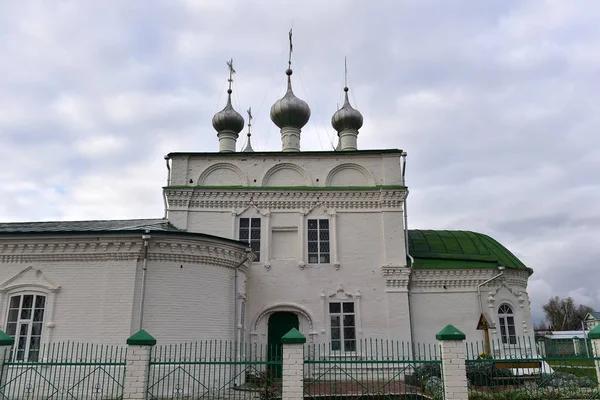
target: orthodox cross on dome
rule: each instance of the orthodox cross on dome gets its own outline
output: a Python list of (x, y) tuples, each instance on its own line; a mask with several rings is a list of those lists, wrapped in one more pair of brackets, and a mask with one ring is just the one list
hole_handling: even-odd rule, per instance
[(251, 107), (249, 107), (247, 111), (248, 117), (248, 136), (251, 136), (251, 122), (253, 118), (251, 111)]
[(228, 80), (229, 84), (228, 92), (232, 91), (231, 90), (233, 80), (233, 76), (236, 72), (234, 68), (233, 67), (233, 58), (226, 62), (226, 63), (229, 69), (229, 76)]
[(291, 61), (293, 48), (292, 37), (292, 29), (290, 29), (289, 34), (289, 52), (288, 65), (291, 70)]
[(348, 87), (347, 78), (348, 73), (347, 68), (347, 58), (345, 55), (344, 62), (344, 85), (346, 89)]
[(254, 151), (251, 144), (251, 130), (253, 115), (252, 117), (251, 107), (249, 107), (247, 111), (248, 117), (248, 123), (247, 144), (243, 152), (252, 152)]

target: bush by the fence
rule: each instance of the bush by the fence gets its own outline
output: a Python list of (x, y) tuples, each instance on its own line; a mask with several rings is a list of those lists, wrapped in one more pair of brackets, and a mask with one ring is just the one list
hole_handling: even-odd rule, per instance
[(421, 390), (426, 390), (425, 386), (428, 380), (433, 377), (441, 379), (442, 374), (441, 371), (441, 365), (437, 363), (425, 363), (427, 364), (422, 364), (414, 368), (413, 373), (405, 376), (405, 381), (407, 384), (421, 388)]
[(598, 385), (592, 379), (586, 376), (578, 377), (572, 374), (561, 372), (554, 372), (556, 373), (549, 374), (545, 373), (541, 375), (538, 381), (538, 387), (562, 388), (569, 387), (590, 388), (594, 388)]
[(475, 362), (468, 362), (466, 366), (466, 373), (468, 382), (472, 386), (486, 386), (493, 387), (497, 385), (502, 385), (504, 384), (503, 380), (509, 379), (514, 377), (513, 373), (508, 369), (497, 368), (495, 361), (481, 361), (479, 360)]

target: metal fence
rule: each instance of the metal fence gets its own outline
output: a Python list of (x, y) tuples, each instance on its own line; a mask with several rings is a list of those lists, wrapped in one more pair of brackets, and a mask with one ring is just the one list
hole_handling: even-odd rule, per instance
[(441, 399), (443, 389), (441, 358), (438, 345), (417, 345), (413, 346), (409, 343), (397, 341), (376, 339), (365, 339), (352, 344), (352, 351), (340, 351), (332, 348), (330, 344), (309, 344), (304, 347), (304, 397), (317, 400), (338, 399), (387, 399), (391, 400), (406, 399)]
[(560, 399), (600, 399), (596, 369), (600, 358), (585, 355), (571, 356), (562, 355), (558, 356), (543, 355), (533, 338), (526, 337), (515, 340), (510, 344), (495, 341), (487, 345), (480, 342), (467, 343), (466, 356), (466, 370), (469, 389), (469, 400), (502, 399), (506, 400), (519, 399), (533, 400)]
[(42, 399), (97, 400), (113, 400), (122, 398), (125, 374), (126, 348), (121, 346), (99, 345), (66, 342), (48, 345), (34, 350), (35, 357), (17, 361), (17, 354), (13, 349), (9, 349), (2, 355), (4, 363), (0, 372), (0, 399), (13, 400), (23, 399), (32, 400)]
[(164, 345), (156, 346), (152, 351), (149, 368), (148, 399), (246, 399), (251, 400), (255, 399), (268, 400), (281, 398), (282, 346), (278, 345), (269, 346), (265, 345), (244, 346), (237, 349), (233, 342), (214, 340), (184, 344)]

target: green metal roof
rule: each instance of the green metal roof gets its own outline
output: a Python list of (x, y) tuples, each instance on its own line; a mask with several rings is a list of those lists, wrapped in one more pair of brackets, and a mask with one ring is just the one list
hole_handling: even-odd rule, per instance
[(208, 234), (187, 231), (179, 229), (173, 225), (166, 219), (132, 219), (130, 220), (104, 220), (70, 221), (30, 222), (0, 223), (0, 237), (24, 236), (72, 235), (101, 234), (123, 234), (142, 233), (149, 231), (156, 234), (175, 235), (201, 237), (229, 242), (234, 244), (247, 246), (246, 242), (236, 240)]
[(0, 233), (41, 233), (76, 232), (119, 231), (138, 231), (147, 229), (153, 231), (174, 231), (179, 232), (180, 230), (170, 224), (168, 220), (164, 219), (132, 219), (128, 220), (99, 220), (77, 221), (60, 221), (38, 222), (30, 222), (0, 223)]
[(494, 239), (484, 234), (468, 231), (428, 230), (408, 230), (409, 254), (415, 259), (414, 268), (419, 269), (440, 269), (489, 268), (496, 268), (500, 266), (513, 269), (520, 269), (532, 271), (507, 249)]
[(325, 155), (340, 156), (342, 157), (369, 154), (402, 154), (403, 150), (397, 149), (383, 149), (379, 150), (365, 150), (343, 151), (309, 151), (293, 152), (271, 151), (239, 152), (172, 152), (166, 155), (168, 158), (183, 156), (187, 157), (192, 156), (197, 156), (204, 157), (208, 156), (213, 157), (220, 157), (233, 158), (231, 157), (245, 158), (262, 157), (267, 156), (288, 157), (321, 156)]

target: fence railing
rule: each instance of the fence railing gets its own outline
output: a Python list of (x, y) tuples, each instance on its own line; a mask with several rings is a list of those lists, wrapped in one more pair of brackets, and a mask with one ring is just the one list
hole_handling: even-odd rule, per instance
[(85, 400), (118, 399), (123, 396), (124, 379), (125, 375), (126, 350), (125, 346), (98, 345), (66, 342), (45, 345), (35, 351), (35, 360), (16, 360), (15, 353), (12, 348), (7, 348), (2, 356), (3, 363), (0, 372), (0, 398), (13, 400), (18, 399), (56, 399)]
[(330, 344), (307, 344), (304, 350), (304, 398), (323, 399), (332, 396), (350, 398), (385, 398), (390, 400), (409, 395), (413, 398), (431, 398), (433, 394), (442, 395), (441, 357), (437, 345), (411, 345), (410, 343), (390, 340), (366, 339), (352, 345), (352, 351), (340, 351), (332, 348)]
[(148, 399), (247, 399), (268, 399), (281, 398), (282, 350), (282, 345), (265, 345), (243, 346), (236, 349), (233, 342), (213, 340), (209, 341), (171, 345), (159, 345), (152, 349), (149, 366)]
[(467, 343), (466, 352), (466, 373), (470, 391), (469, 399), (473, 400), (498, 398), (509, 399), (593, 399), (600, 398), (596, 368), (596, 364), (600, 362), (600, 358), (583, 354), (576, 356), (563, 355), (559, 356), (544, 356), (539, 350), (533, 338), (525, 337), (518, 340), (511, 344), (494, 341), (490, 343), (491, 352), (486, 350), (485, 344), (481, 342), (473, 342)]

